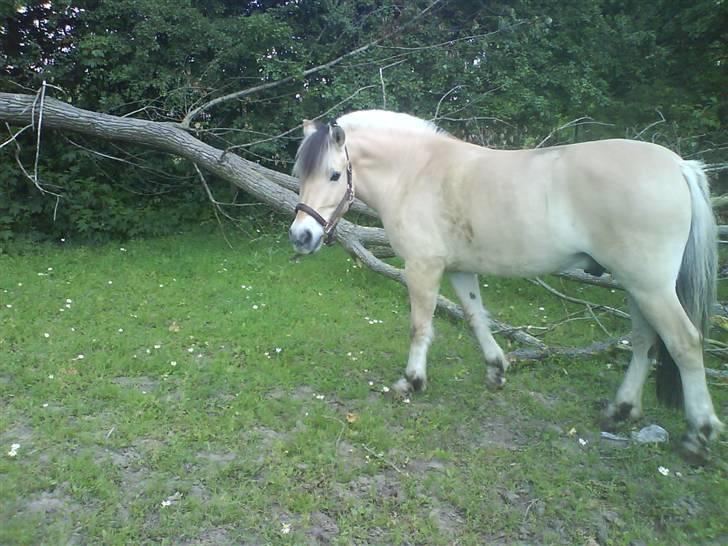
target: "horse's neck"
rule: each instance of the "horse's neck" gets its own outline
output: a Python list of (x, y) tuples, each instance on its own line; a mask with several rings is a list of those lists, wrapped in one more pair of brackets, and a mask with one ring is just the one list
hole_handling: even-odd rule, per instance
[(400, 135), (384, 132), (357, 135), (353, 140), (352, 147), (356, 154), (354, 161), (354, 183), (357, 197), (382, 215), (392, 203), (392, 198), (400, 192), (399, 184), (412, 166), (410, 162), (422, 153), (421, 149), (418, 153), (413, 154), (416, 144)]

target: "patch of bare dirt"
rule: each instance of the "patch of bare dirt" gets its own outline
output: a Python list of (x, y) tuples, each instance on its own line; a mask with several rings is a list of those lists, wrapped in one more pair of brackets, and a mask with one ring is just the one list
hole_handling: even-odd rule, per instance
[(360, 476), (345, 484), (334, 484), (333, 488), (335, 493), (340, 499), (348, 501), (356, 501), (373, 498), (400, 503), (406, 501), (406, 494), (397, 474), (393, 471), (386, 471), (375, 474)]
[(448, 503), (439, 503), (429, 513), (430, 518), (438, 529), (445, 537), (452, 538), (456, 537), (460, 532), (465, 523), (465, 519), (455, 507)]
[(339, 528), (336, 522), (330, 516), (323, 512), (318, 511), (313, 513), (309, 516), (308, 526), (305, 533), (311, 540), (313, 544), (330, 544), (339, 534)]
[(235, 460), (238, 456), (235, 452), (216, 452), (204, 451), (196, 454), (196, 457), (203, 460), (213, 464), (223, 465), (231, 462)]
[(80, 506), (69, 497), (59, 490), (54, 491), (44, 491), (31, 497), (25, 504), (24, 510), (30, 513), (36, 514), (53, 515), (58, 515), (65, 517), (76, 511), (80, 510)]
[(159, 381), (146, 376), (130, 377), (123, 376), (112, 379), (112, 383), (113, 383), (121, 387), (138, 390), (144, 392), (150, 392), (156, 388), (159, 384)]
[[(239, 542), (232, 538), (230, 531), (228, 529), (221, 527), (203, 530), (197, 537), (191, 539), (182, 541), (179, 546), (231, 546), (240, 544)], [(246, 541), (246, 544), (253, 544), (255, 543), (250, 543)]]

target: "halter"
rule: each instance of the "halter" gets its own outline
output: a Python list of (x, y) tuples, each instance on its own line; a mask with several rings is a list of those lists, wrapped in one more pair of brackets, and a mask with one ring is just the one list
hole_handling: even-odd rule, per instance
[(349, 158), (348, 149), (344, 146), (347, 162), (346, 170), (347, 182), (346, 192), (338, 204), (329, 220), (325, 220), (321, 214), (307, 204), (300, 202), (295, 206), (295, 212), (302, 211), (308, 214), (318, 223), (323, 227), (324, 233), (324, 242), (328, 245), (333, 243), (333, 239), (334, 231), (338, 222), (347, 211), (354, 200), (355, 196), (355, 190), (353, 184), (352, 164)]

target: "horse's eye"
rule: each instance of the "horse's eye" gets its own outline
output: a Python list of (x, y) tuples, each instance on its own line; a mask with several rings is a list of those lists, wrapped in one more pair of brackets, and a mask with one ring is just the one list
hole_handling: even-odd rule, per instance
[(340, 179), (341, 173), (337, 171), (336, 171), (331, 175), (330, 180), (333, 181), (337, 181)]

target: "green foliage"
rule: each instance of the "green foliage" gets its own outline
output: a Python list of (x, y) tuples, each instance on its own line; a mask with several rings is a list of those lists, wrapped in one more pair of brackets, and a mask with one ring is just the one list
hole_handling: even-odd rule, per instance
[[(384, 107), (433, 118), (455, 135), (495, 147), (534, 146), (560, 125), (585, 116), (603, 123), (582, 125), (554, 134), (548, 144), (616, 136), (657, 141), (689, 157), (701, 157), (710, 162), (725, 162), (726, 76), (728, 3), (706, 0), (690, 3), (662, 0), (647, 4), (618, 0), (586, 0), (579, 3), (550, 0), (464, 1), (435, 4), (425, 1), (368, 0), (363, 2), (316, 2), (201, 0), (93, 0), (59, 3), (26, 3), (3, 0), (0, 12), (6, 14), (0, 26), (0, 91), (38, 89), (43, 80), (62, 89), (49, 92), (82, 108), (161, 121), (180, 121), (189, 110), (217, 96), (291, 77), (285, 84), (210, 108), (193, 120), (195, 135), (215, 146), (246, 145), (236, 151), (247, 158), (288, 172), (299, 136), (287, 132), (304, 118), (333, 117), (351, 109)], [(205, 199), (188, 166), (171, 157), (95, 142), (88, 147), (128, 161), (103, 160), (62, 140), (51, 147), (45, 138), (41, 156), (44, 176), (65, 194), (57, 211), (68, 216), (67, 228), (95, 230), (114, 223), (113, 236), (158, 230), (137, 210), (162, 211), (169, 218), (201, 215)], [(2, 173), (1, 191), (11, 201), (38, 200), (33, 227), (4, 215), (4, 230), (48, 232), (54, 199), (32, 192), (17, 169)], [(88, 202), (80, 187), (125, 209), (113, 215), (130, 220), (111, 221), (90, 210), (93, 222), (71, 220), (78, 211), (67, 204)], [(78, 180), (63, 156), (75, 152), (74, 161), (92, 162), (97, 170), (86, 168)], [(187, 182), (160, 194), (157, 185), (169, 185), (164, 173), (187, 177)], [(304, 75), (304, 71), (320, 66), (367, 44), (372, 46), (331, 66)], [(138, 189), (139, 169), (145, 169), (146, 196), (129, 197), (128, 189)], [(34, 134), (21, 139), (26, 168), (34, 150)], [(81, 180), (108, 185), (105, 190), (90, 190)], [(18, 201), (12, 210), (29, 212), (32, 205)]]

